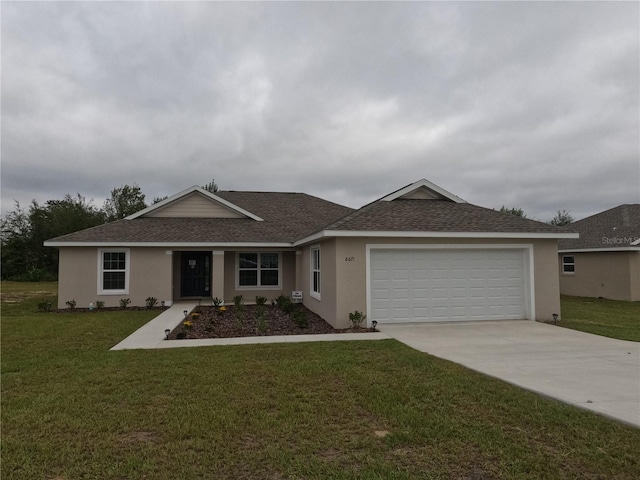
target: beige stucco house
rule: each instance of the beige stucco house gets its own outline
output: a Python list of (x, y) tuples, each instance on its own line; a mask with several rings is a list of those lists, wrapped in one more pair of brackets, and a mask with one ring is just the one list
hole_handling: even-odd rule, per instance
[(577, 296), (596, 297), (629, 301), (640, 301), (640, 204), (625, 204), (591, 216), (571, 224), (570, 229), (580, 234), (579, 239), (562, 239), (559, 243), (559, 255), (560, 289), (562, 294)]
[(355, 210), (302, 193), (244, 192), (226, 191), (213, 194), (194, 186), (122, 220), (48, 240), (44, 245), (60, 248), (58, 308), (74, 298), (80, 307), (100, 299), (108, 306), (117, 306), (121, 298), (130, 298), (133, 305), (144, 305), (146, 297), (154, 297), (168, 305), (182, 299), (200, 299), (209, 303), (215, 296), (228, 302), (240, 293), (249, 301), (259, 295), (270, 298), (300, 290), (305, 305), (337, 328), (348, 326), (348, 313), (358, 310), (367, 314), (367, 323), (523, 319), (549, 320), (560, 308), (557, 263), (558, 240), (578, 237), (561, 228), (472, 205), (428, 181), (420, 180)]

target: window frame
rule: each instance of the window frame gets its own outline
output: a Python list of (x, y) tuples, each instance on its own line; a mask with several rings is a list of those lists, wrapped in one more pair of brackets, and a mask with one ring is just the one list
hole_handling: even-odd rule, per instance
[[(320, 245), (315, 245), (310, 248), (310, 297), (321, 300), (322, 282), (322, 273), (321, 275), (322, 267), (321, 262), (322, 258)], [(317, 283), (317, 290), (314, 288), (316, 284), (315, 279), (317, 273), (318, 278)], [(317, 269), (316, 266), (316, 251), (317, 253)]]
[[(236, 290), (282, 290), (282, 252), (264, 251), (240, 251), (236, 253), (235, 263)], [(261, 264), (261, 254), (266, 254), (277, 255), (277, 263), (278, 281), (277, 285), (261, 285), (261, 273), (262, 269)], [(257, 273), (256, 277), (257, 281), (257, 285), (240, 285), (240, 255), (244, 254), (252, 254), (257, 255), (257, 264), (255, 269), (251, 268), (244, 268), (241, 270), (253, 271), (254, 269)], [(276, 270), (272, 268), (267, 268), (263, 270)]]
[[(575, 256), (573, 255), (563, 255), (562, 258), (562, 274), (567, 275), (574, 275), (575, 273)], [(571, 269), (567, 271), (567, 267), (571, 267)], [(568, 259), (573, 259), (570, 261), (566, 260)]]
[[(98, 295), (129, 295), (130, 279), (130, 265), (131, 261), (130, 256), (130, 249), (126, 248), (104, 248), (98, 250), (98, 273), (97, 284)], [(107, 272), (124, 272), (124, 289), (104, 289), (104, 274)], [(104, 269), (104, 255), (107, 253), (125, 253), (125, 269)]]

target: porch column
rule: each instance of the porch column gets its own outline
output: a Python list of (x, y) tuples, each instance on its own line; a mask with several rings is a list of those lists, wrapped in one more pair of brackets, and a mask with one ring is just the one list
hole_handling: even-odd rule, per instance
[(225, 301), (224, 296), (224, 251), (212, 251), (212, 298), (219, 298)]
[(303, 285), (302, 278), (303, 270), (302, 266), (303, 262), (303, 250), (296, 250), (295, 261), (295, 290), (299, 291), (303, 291)]

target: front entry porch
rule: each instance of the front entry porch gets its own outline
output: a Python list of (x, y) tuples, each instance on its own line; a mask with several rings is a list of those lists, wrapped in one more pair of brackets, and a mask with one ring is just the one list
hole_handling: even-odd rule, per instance
[(210, 300), (215, 297), (224, 298), (224, 251), (183, 250), (183, 251), (173, 251), (173, 293), (174, 301), (189, 300)]

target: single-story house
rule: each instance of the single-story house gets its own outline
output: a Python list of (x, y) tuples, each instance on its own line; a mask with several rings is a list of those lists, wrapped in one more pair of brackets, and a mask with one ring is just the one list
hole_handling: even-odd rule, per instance
[(423, 179), (355, 210), (302, 193), (219, 191), (214, 194), (194, 186), (121, 220), (48, 240), (44, 245), (59, 248), (59, 309), (74, 298), (80, 307), (100, 299), (108, 306), (118, 306), (120, 298), (131, 298), (131, 305), (144, 305), (146, 297), (154, 297), (168, 305), (184, 299), (200, 299), (205, 303), (216, 297), (228, 302), (241, 293), (248, 302), (260, 295), (270, 298), (302, 291), (303, 304), (339, 329), (349, 325), (349, 313), (357, 310), (366, 313), (368, 322), (420, 322), (511, 319), (549, 319), (560, 310), (557, 264), (558, 240), (578, 237), (561, 228), (476, 206)]
[(629, 301), (640, 301), (640, 204), (625, 204), (588, 217), (570, 224), (569, 228), (581, 236), (577, 239), (563, 239), (559, 241), (560, 290), (562, 294), (577, 296), (596, 297)]

